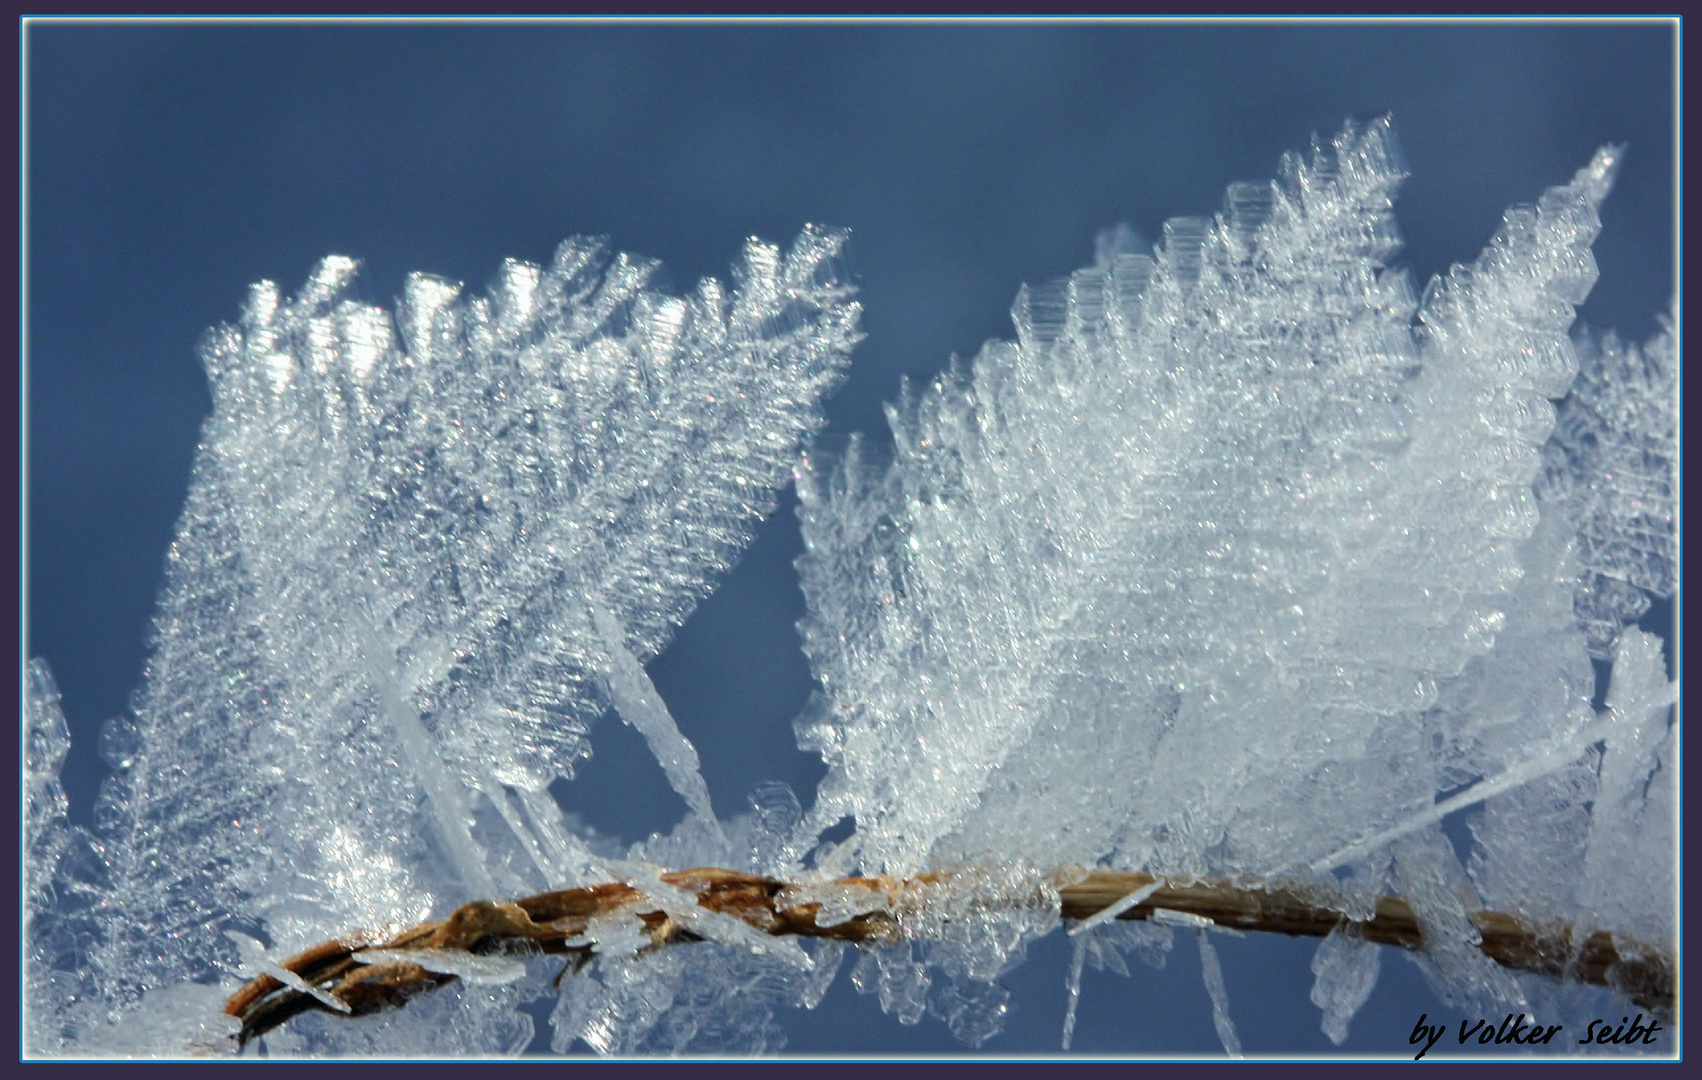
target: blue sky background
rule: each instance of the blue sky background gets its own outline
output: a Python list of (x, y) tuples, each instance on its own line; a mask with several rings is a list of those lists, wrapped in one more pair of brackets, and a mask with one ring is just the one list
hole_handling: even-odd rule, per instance
[[(193, 346), (204, 328), (236, 317), (248, 284), (266, 277), (293, 291), (316, 260), (333, 251), (362, 259), (361, 294), (386, 305), (414, 269), (483, 286), (506, 256), (544, 262), (568, 234), (607, 234), (618, 249), (662, 259), (680, 288), (725, 269), (748, 234), (787, 243), (809, 220), (850, 227), (868, 337), (828, 411), (831, 431), (886, 432), (881, 409), (905, 376), (926, 377), (1009, 331), (1015, 290), (1091, 263), (1095, 232), (1122, 220), (1150, 239), (1169, 216), (1214, 213), (1229, 182), (1270, 178), (1280, 156), (1354, 118), (1392, 112), (1412, 175), (1396, 208), (1417, 281), (1476, 255), (1507, 208), (1567, 179), (1604, 142), (1629, 144), (1596, 251), (1602, 276), (1581, 317), (1637, 340), (1651, 334), (1674, 289), (1673, 29), (1663, 24), (1299, 24), (846, 25), (32, 24), (27, 29), (28, 645), (56, 671), (74, 740), (66, 779), (74, 818), (86, 821), (102, 775), (94, 734), (140, 682), (150, 615), (209, 397)], [(793, 625), (804, 611), (791, 561), (802, 549), (790, 494), (752, 549), (649, 669), (686, 735), (696, 743), (718, 812), (739, 813), (753, 783), (782, 778), (808, 803), (823, 766), (796, 747), (791, 727), (812, 686)], [(1219, 1053), (1193, 942), (1181, 937), (1165, 971), (1086, 975), (1075, 1045), (1078, 1053)], [(1248, 1053), (1333, 1053), (1310, 1002), (1312, 941), (1218, 937), (1233, 1015)], [(592, 733), (597, 754), (565, 796), (593, 825), (631, 840), (673, 824), (683, 810), (634, 733), (607, 720)], [(784, 1013), (793, 1052), (961, 1052), (937, 1019), (902, 1028), (841, 978), (817, 1013)], [(1063, 1017), (1067, 944), (1055, 934), (1009, 977), (1015, 1011), (985, 1053), (1055, 1052)], [(1457, 1021), (1405, 959), (1391, 954), (1345, 1049), (1403, 1054), (1420, 1012)]]

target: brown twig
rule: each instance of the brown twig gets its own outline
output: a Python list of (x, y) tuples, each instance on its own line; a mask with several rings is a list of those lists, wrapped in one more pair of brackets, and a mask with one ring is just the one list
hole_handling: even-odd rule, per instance
[[(446, 920), (425, 923), (384, 940), (358, 935), (329, 941), (282, 961), (282, 967), (358, 1016), (404, 1005), (409, 999), (453, 981), (457, 977), (398, 959), (372, 965), (354, 958), (363, 949), (460, 951), (472, 955), (537, 952), (567, 956), (567, 970), (577, 971), (592, 955), (584, 936), (593, 918), (629, 913), (641, 920), (651, 948), (700, 939), (636, 888), (616, 883), (544, 893), (510, 902), (475, 901), (458, 908)], [(1209, 881), (1161, 882), (1158, 889), (1117, 917), (1144, 921), (1161, 910), (1199, 917), (1226, 928), (1322, 938), (1339, 927), (1365, 941), (1415, 950), (1423, 946), (1423, 932), (1409, 903), (1394, 897), (1378, 898), (1372, 918), (1357, 921), (1298, 889)], [(1670, 1013), (1673, 1004), (1674, 966), (1667, 951), (1622, 943), (1600, 930), (1578, 941), (1566, 925), (1532, 925), (1501, 911), (1473, 913), (1482, 953), (1509, 969), (1612, 987), (1644, 1007)], [(702, 868), (661, 874), (662, 882), (695, 896), (699, 908), (735, 917), (768, 934), (820, 937), (867, 944), (893, 944), (904, 937), (894, 912), (908, 896), (939, 886), (948, 875), (924, 875), (914, 879), (846, 878), (833, 885), (883, 893), (884, 908), (825, 927), (815, 923), (821, 904), (805, 901), (783, 881), (720, 869)], [(228, 999), (224, 1012), (241, 1020), (241, 1044), (308, 1010), (332, 1011), (323, 1001), (270, 975), (257, 976)], [(1100, 870), (1062, 880), (1057, 888), (1063, 919), (1083, 920), (1158, 880), (1147, 874)]]

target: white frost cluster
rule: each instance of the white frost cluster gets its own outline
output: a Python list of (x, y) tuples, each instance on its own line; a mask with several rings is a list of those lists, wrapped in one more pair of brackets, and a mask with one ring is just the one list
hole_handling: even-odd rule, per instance
[[(1058, 923), (1060, 885), (1092, 866), (1320, 888), (1351, 915), (1388, 893), (1414, 904), (1437, 985), (1464, 1005), (1530, 1009), (1536, 982), (1501, 970), (1475, 949), (1471, 911), (1490, 906), (1616, 933), (1623, 947), (1671, 948), (1677, 697), (1657, 639), (1624, 625), (1676, 588), (1674, 332), (1639, 348), (1567, 333), (1597, 274), (1590, 249), (1619, 155), (1605, 148), (1567, 183), (1512, 211), (1479, 258), (1417, 290), (1400, 269), (1392, 200), (1405, 171), (1386, 119), (1284, 159), (1275, 183), (1234, 185), (1216, 218), (1171, 220), (1155, 252), (1107, 232), (1095, 265), (1016, 299), (1016, 342), (1000, 342), (889, 410), (895, 454), (810, 452), (799, 472), (805, 648), (822, 689), (797, 729), (830, 769), (807, 812), (784, 784), (759, 785), (749, 814), (717, 820), (697, 760), (643, 668), (751, 536), (858, 337), (858, 307), (834, 270), (843, 234), (809, 228), (788, 253), (752, 241), (732, 281), (673, 298), (648, 286), (655, 266), (569, 240), (548, 269), (509, 262), (487, 298), (417, 274), (394, 315), (347, 298), (354, 263), (328, 258), (295, 298), (257, 285), (241, 325), (214, 330), (202, 349), (215, 394), (135, 716), (102, 734), (110, 778), (92, 832), (69, 827), (58, 775), (69, 739), (45, 665), (27, 673), (28, 1047), (33, 1053), (173, 1053), (230, 1046), (218, 997), (298, 948), (353, 929), (394, 930), (461, 903), (619, 878), (642, 891), (700, 943), (654, 951), (630, 911), (594, 920), (583, 936), (595, 962), (560, 982), (551, 1046), (616, 1054), (778, 1048), (777, 1006), (815, 1007), (840, 970), (904, 1024), (932, 1013), (972, 1046), (1000, 1031), (1009, 1001), (997, 979)], [(272, 1055), (512, 1054), (533, 1038), (524, 1002), (556, 992), (544, 958), (428, 956), (460, 981), (403, 1009), (356, 1021), (314, 1012), (265, 1037)], [(642, 734), (690, 810), (676, 828), (620, 851), (574, 832), (546, 789), (586, 754), (588, 723), (610, 706)], [(818, 903), (823, 927), (885, 909), (906, 938), (885, 948), (774, 939), (664, 883), (660, 867), (719, 865), (792, 880), (781, 906)], [(1127, 974), (1123, 950), (1161, 965), (1178, 926), (1195, 931), (1220, 1039), (1238, 1053), (1229, 987), (1201, 917), (1170, 911), (1139, 927), (1109, 921), (1138, 895), (1074, 929), (1066, 1047), (1086, 965)], [(1319, 945), (1313, 996), (1336, 1043), (1377, 982), (1380, 951), (1344, 932)], [(944, 873), (882, 890), (834, 885), (836, 875)], [(1592, 711), (1592, 655), (1613, 660), (1606, 713)], [(1463, 812), (1475, 845), (1462, 857), (1443, 822)]]
[(1559, 411), (1557, 429), (1545, 451), (1545, 469), (1537, 488), (1544, 500), (1558, 502), (1577, 533), (1580, 576), (1576, 599), (1576, 611), (1587, 632), (1592, 656), (1609, 660), (1620, 627), (1641, 617), (1653, 597), (1670, 598), (1675, 588), (1675, 472), (1677, 457), (1675, 400), (1677, 363), (1672, 322), (1662, 332), (1642, 347), (1621, 342), (1614, 333), (1579, 335), (1580, 372)]
[[(1016, 334), (889, 409), (896, 458), (881, 467), (856, 442), (840, 461), (811, 461), (803, 481), (805, 645), (825, 694), (799, 732), (830, 764), (807, 825), (820, 830), (849, 815), (857, 831), (827, 859), (833, 870), (910, 874), (939, 865), (1094, 865), (1256, 882), (1352, 869), (1351, 891), (1413, 898), (1445, 985), (1461, 1000), (1517, 1000), (1517, 984), (1470, 946), (1470, 880), (1440, 826), (1444, 814), (1565, 768), (1605, 737), (1608, 755), (1639, 755), (1629, 773), (1646, 779), (1668, 715), (1657, 709), (1648, 729), (1600, 725), (1589, 708), (1593, 677), (1570, 595), (1580, 566), (1652, 590), (1670, 589), (1671, 511), (1670, 340), (1641, 353), (1600, 345), (1565, 432), (1601, 432), (1549, 455), (1570, 465), (1567, 514), (1546, 512), (1533, 486), (1578, 361), (1568, 330), (1597, 273), (1590, 249), (1619, 155), (1605, 148), (1569, 182), (1512, 211), (1480, 257), (1416, 291), (1391, 261), (1400, 248), (1390, 205), (1404, 169), (1386, 119), (1284, 160), (1276, 183), (1234, 185), (1216, 218), (1172, 220), (1151, 257), (1108, 238), (1097, 264), (1016, 299)], [(1319, 976), (1333, 1038), (1369, 990), (1360, 952), (1330, 943)], [(1659, 925), (1620, 921), (1612, 876), (1590, 918), (1615, 930), (1658, 933)], [(1626, 857), (1671, 865), (1659, 841)], [(1605, 389), (1634, 368), (1631, 388)]]
[[(751, 240), (727, 287), (711, 278), (683, 298), (650, 287), (657, 264), (609, 253), (597, 240), (568, 240), (548, 268), (509, 261), (485, 297), (463, 298), (459, 284), (414, 274), (394, 315), (349, 297), (355, 262), (329, 257), (294, 298), (265, 282), (253, 288), (241, 324), (212, 330), (201, 349), (214, 396), (156, 623), (156, 646), (133, 717), (108, 726), (102, 750), (115, 771), (101, 794), (94, 834), (34, 824), (64, 814), (55, 775), (66, 742), (45, 668), (31, 678), (41, 714), (31, 759), (32, 947), (43, 960), (29, 987), (35, 1049), (88, 1043), (87, 1034), (131, 1009), (149, 987), (227, 981), (242, 969), (226, 930), (265, 939), (278, 956), (351, 929), (395, 930), (470, 899), (522, 895), (604, 877), (546, 789), (585, 756), (588, 725), (612, 704), (652, 742), (694, 809), (709, 813), (694, 751), (674, 727), (642, 668), (743, 548), (792, 471), (800, 439), (821, 423), (817, 403), (837, 381), (857, 339), (859, 308), (839, 269), (844, 233), (810, 227), (788, 251)], [(457, 1052), (489, 1052), (474, 1029)]]

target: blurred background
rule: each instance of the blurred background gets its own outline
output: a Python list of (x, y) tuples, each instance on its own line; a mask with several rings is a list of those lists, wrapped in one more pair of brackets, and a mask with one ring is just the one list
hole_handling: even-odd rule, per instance
[[(1337, 132), (1345, 119), (1391, 112), (1412, 174), (1396, 207), (1417, 282), (1479, 252), (1507, 208), (1569, 178), (1603, 142), (1629, 146), (1595, 249), (1602, 276), (1580, 317), (1642, 341), (1674, 295), (1675, 26), (1661, 23), (1200, 23), (29, 23), (25, 28), (28, 543), (25, 656), (46, 656), (58, 678), (74, 738), (66, 778), (74, 819), (86, 822), (103, 774), (94, 735), (142, 680), (151, 612), (209, 398), (194, 345), (206, 327), (236, 318), (249, 283), (268, 277), (293, 292), (317, 259), (333, 252), (361, 259), (360, 296), (388, 306), (414, 269), (484, 286), (506, 256), (542, 262), (572, 233), (606, 234), (618, 249), (663, 259), (677, 288), (725, 271), (747, 235), (787, 244), (807, 221), (850, 227), (868, 337), (827, 411), (830, 432), (887, 435), (882, 403), (1009, 329), (1015, 291), (1092, 263), (1096, 232), (1120, 222), (1153, 239), (1167, 217), (1214, 213), (1230, 181), (1269, 179), (1281, 154)], [(813, 686), (793, 628), (804, 607), (791, 563), (802, 548), (790, 491), (756, 543), (649, 670), (684, 732), (696, 745), (718, 814), (741, 813), (754, 783), (784, 779), (808, 806), (823, 766), (796, 746), (791, 725)], [(1073, 1047), (1078, 1054), (1219, 1054), (1194, 943), (1181, 936), (1164, 971), (1135, 964), (1132, 980), (1088, 969)], [(1308, 999), (1313, 941), (1218, 936), (1232, 1014), (1247, 1053), (1335, 1054)], [(596, 755), (558, 796), (592, 826), (630, 841), (671, 827), (685, 809), (634, 732), (607, 718), (592, 732)], [(782, 1013), (793, 1053), (964, 1053), (936, 1018), (903, 1028), (842, 975), (818, 1011)], [(1015, 995), (1007, 1029), (980, 1052), (1009, 1055), (1058, 1051), (1069, 944), (1053, 934), (1004, 980)], [(1392, 954), (1343, 1051), (1405, 1055), (1418, 1016), (1457, 1022), (1410, 962)]]

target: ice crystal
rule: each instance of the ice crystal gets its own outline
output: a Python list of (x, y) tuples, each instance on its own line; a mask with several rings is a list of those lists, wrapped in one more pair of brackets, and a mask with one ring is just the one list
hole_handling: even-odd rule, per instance
[[(815, 820), (856, 815), (858, 860), (869, 870), (912, 872), (943, 856), (1019, 855), (1050, 862), (1102, 859), (1166, 869), (1267, 872), (1306, 861), (1440, 785), (1417, 718), (1436, 701), (1437, 684), (1489, 649), (1521, 574), (1516, 551), (1538, 517), (1530, 482), (1574, 363), (1566, 329), (1595, 272), (1588, 248), (1615, 159), (1607, 152), (1536, 207), (1514, 211), (1483, 257), (1432, 285), (1421, 307), (1403, 273), (1386, 267), (1399, 245), (1389, 206), (1403, 169), (1386, 123), (1375, 123), (1286, 162), (1275, 185), (1236, 185), (1217, 219), (1170, 222), (1156, 258), (1128, 252), (1016, 301), (1017, 343), (990, 342), (969, 371), (958, 370), (891, 411), (898, 461), (872, 477), (856, 460), (817, 475), (805, 498), (807, 646), (834, 709), (814, 737), (830, 764)], [(1316, 814), (1271, 813), (1301, 776), (1329, 795)], [(1391, 784), (1347, 772), (1392, 773)]]
[(1220, 962), (1215, 950), (1208, 937), (1208, 931), (1202, 927), (1196, 931), (1202, 968), (1206, 985), (1212, 1004), (1214, 1027), (1227, 1054), (1231, 1057), (1242, 1057), (1241, 1045), (1230, 1016), (1227, 991)]
[(1316, 977), (1311, 996), (1311, 1001), (1323, 1011), (1322, 1027), (1325, 1034), (1338, 1046), (1346, 1040), (1350, 1019), (1370, 996), (1377, 980), (1382, 952), (1376, 947), (1339, 930), (1323, 939), (1310, 966)]
[[(1579, 568), (1656, 591), (1670, 587), (1671, 511), (1668, 338), (1637, 354), (1609, 341), (1594, 348), (1560, 439), (1571, 501), (1539, 501), (1534, 485), (1578, 360), (1567, 331), (1597, 275), (1590, 248), (1620, 152), (1606, 147), (1568, 182), (1509, 212), (1482, 255), (1416, 291), (1393, 262), (1401, 245), (1390, 207), (1405, 169), (1386, 119), (1284, 160), (1274, 184), (1235, 184), (1216, 218), (1172, 220), (1151, 256), (1108, 232), (1095, 265), (1016, 299), (1015, 333), (889, 409), (895, 459), (884, 465), (855, 441), (839, 461), (814, 452), (802, 488), (806, 648), (825, 693), (799, 733), (831, 766), (808, 820), (817, 829), (851, 815), (857, 831), (828, 857), (834, 869), (907, 874), (929, 867), (1027, 860), (1258, 880), (1300, 871), (1353, 873), (1355, 893), (1409, 893), (1445, 991), (1465, 1002), (1519, 1002), (1518, 984), (1472, 948), (1470, 881), (1439, 827), (1443, 816), (1565, 769), (1597, 741), (1625, 742), (1589, 712), (1592, 676), (1570, 596)], [(1319, 984), (1333, 1037), (1367, 993), (1363, 965), (1322, 955)], [(1205, 965), (1226, 1048), (1236, 1046), (1213, 964)]]
[(1476, 842), (1470, 869), (1489, 903), (1536, 918), (1569, 921), (1581, 929), (1600, 928), (1618, 933), (1628, 947), (1666, 943), (1674, 937), (1676, 766), (1675, 684), (1668, 679), (1659, 639), (1632, 628), (1618, 638), (1601, 744), (1537, 781), (1486, 802), (1481, 817), (1472, 824)]
[[(32, 987), (32, 1018), (82, 1002), (81, 1025), (111, 1019), (152, 986), (227, 981), (242, 970), (225, 929), (265, 939), (277, 956), (356, 927), (397, 928), (470, 899), (524, 894), (600, 877), (594, 855), (570, 832), (546, 787), (587, 754), (588, 725), (611, 704), (644, 734), (695, 813), (718, 832), (692, 748), (675, 727), (642, 669), (745, 544), (792, 470), (799, 439), (821, 422), (817, 408), (858, 338), (858, 308), (837, 269), (843, 234), (810, 227), (788, 252), (751, 240), (727, 288), (711, 278), (683, 298), (652, 287), (656, 266), (580, 238), (563, 243), (550, 267), (507, 262), (486, 297), (463, 298), (460, 285), (415, 274), (394, 314), (350, 298), (354, 261), (326, 258), (290, 299), (269, 282), (254, 286), (240, 324), (211, 331), (201, 350), (214, 397), (155, 626), (156, 646), (133, 718), (110, 725), (102, 744), (114, 772), (97, 809), (100, 886), (76, 908), (32, 885), (40, 949), (54, 957)], [(36, 677), (31, 836), (64, 802), (50, 776), (64, 735), (45, 674)], [(40, 841), (31, 873), (76, 870)], [(51, 980), (94, 979), (98, 994), (52, 993)], [(492, 1051), (472, 1024), (455, 1052)]]
[[(279, 957), (333, 934), (397, 928), (462, 902), (620, 878), (697, 942), (659, 950), (630, 909), (592, 917), (579, 940), (591, 962), (559, 985), (550, 1045), (609, 1054), (777, 1050), (776, 1008), (820, 1003), (849, 946), (775, 938), (663, 881), (661, 867), (721, 865), (790, 879), (776, 906), (818, 905), (823, 929), (879, 912), (897, 931), (852, 961), (848, 981), (903, 1025), (934, 1015), (970, 1046), (996, 1035), (1011, 1005), (998, 978), (1060, 920), (1059, 886), (1089, 865), (1305, 887), (1352, 919), (1392, 892), (1411, 903), (1438, 990), (1473, 1010), (1532, 1009), (1541, 991), (1483, 956), (1470, 916), (1485, 905), (1617, 934), (1622, 950), (1670, 943), (1677, 727), (1660, 642), (1624, 625), (1675, 587), (1675, 332), (1637, 348), (1568, 330), (1597, 273), (1590, 249), (1620, 152), (1606, 147), (1568, 182), (1511, 211), (1482, 254), (1417, 291), (1399, 267), (1393, 200), (1405, 169), (1387, 119), (1283, 159), (1275, 183), (1234, 185), (1214, 219), (1173, 219), (1151, 253), (1125, 228), (1102, 235), (1093, 266), (1016, 298), (1015, 334), (888, 410), (896, 445), (890, 463), (856, 439), (840, 458), (813, 448), (799, 471), (805, 648), (822, 687), (797, 729), (829, 766), (809, 811), (785, 784), (759, 784), (744, 815), (717, 817), (696, 758), (644, 669), (770, 509), (857, 334), (857, 308), (835, 270), (841, 234), (809, 228), (788, 253), (751, 241), (728, 289), (711, 280), (683, 298), (650, 287), (654, 265), (569, 240), (548, 269), (509, 262), (486, 298), (417, 274), (393, 315), (348, 298), (354, 263), (328, 258), (295, 298), (256, 285), (241, 323), (211, 332), (202, 351), (215, 396), (156, 624), (156, 649), (134, 711), (102, 732), (109, 779), (91, 831), (69, 827), (57, 777), (69, 740), (46, 666), (27, 672), (25, 774), (30, 1052), (169, 1054), (231, 1045), (217, 999), (239, 979), (268, 971), (327, 1005), (266, 1036), (272, 1055), (514, 1054), (534, 1036), (523, 1002), (557, 990), (540, 957), (408, 952), (460, 981), (403, 1011), (350, 1022), (336, 998), (280, 967)], [(562, 813), (546, 789), (587, 753), (589, 723), (610, 707), (641, 734), (689, 810), (677, 826), (621, 851)], [(1161, 908), (1140, 926), (1111, 921), (1160, 887), (1155, 881), (1074, 927), (1063, 1041), (1071, 1041), (1085, 967), (1127, 975), (1126, 950), (1162, 967), (1178, 926), (1195, 932), (1214, 1025), (1227, 1053), (1242, 1051), (1207, 918)], [(1318, 946), (1312, 996), (1338, 1045), (1378, 978), (1378, 951), (1342, 930)], [(1605, 714), (1592, 712), (1592, 655), (1614, 661)], [(1463, 862), (1442, 821), (1469, 813), (1474, 848)], [(896, 875), (873, 889), (831, 880), (856, 871)]]
[(1644, 614), (1652, 597), (1671, 597), (1675, 581), (1676, 360), (1672, 324), (1668, 322), (1663, 332), (1641, 347), (1621, 342), (1614, 333), (1579, 335), (1580, 373), (1560, 409), (1557, 430), (1545, 452), (1547, 468), (1539, 483), (1539, 493), (1560, 503), (1578, 534), (1580, 575), (1576, 598), (1576, 613), (1588, 632), (1591, 654), (1608, 660), (1621, 627)]
[(838, 943), (816, 943), (810, 972), (791, 963), (726, 944), (708, 943), (687, 949), (671, 949), (624, 957), (600, 957), (593, 969), (564, 982), (552, 1017), (553, 1049), (564, 1054), (579, 1040), (601, 1054), (756, 1053), (783, 1049), (786, 1038), (774, 1015), (779, 1007), (815, 1008), (838, 970), (844, 946)]

